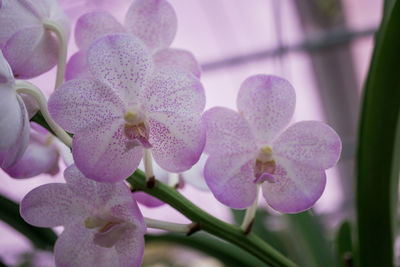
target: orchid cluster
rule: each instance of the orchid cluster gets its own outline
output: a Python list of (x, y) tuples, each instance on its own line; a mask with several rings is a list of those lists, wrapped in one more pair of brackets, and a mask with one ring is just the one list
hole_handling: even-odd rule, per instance
[[(325, 170), (334, 166), (340, 157), (341, 142), (336, 132), (327, 125), (317, 121), (306, 121), (295, 123), (287, 128), (295, 108), (295, 91), (289, 82), (282, 78), (261, 74), (250, 77), (242, 84), (237, 99), (238, 112), (217, 106), (205, 112), (205, 92), (200, 79), (200, 65), (189, 51), (169, 47), (176, 35), (177, 19), (173, 7), (166, 0), (134, 0), (127, 12), (123, 25), (106, 11), (92, 11), (79, 17), (74, 31), (76, 44), (80, 50), (67, 61), (67, 42), (69, 35), (69, 21), (56, 0), (0, 0), (0, 164), (1, 168), (13, 178), (28, 178), (44, 173), (55, 174), (59, 171), (58, 162), (61, 155), (68, 167), (64, 170), (65, 183), (44, 184), (28, 193), (22, 201), (20, 208), (21, 215), (26, 222), (39, 227), (65, 226), (54, 247), (56, 266), (140, 266), (143, 257), (145, 228), (156, 228), (185, 233), (193, 232), (193, 226), (201, 229), (201, 223), (195, 221), (188, 225), (179, 225), (143, 217), (136, 200), (148, 206), (158, 206), (165, 202), (142, 192), (131, 193), (137, 189), (124, 181), (138, 168), (144, 170), (148, 187), (164, 182), (178, 190), (186, 181), (204, 190), (208, 188), (220, 202), (234, 209), (248, 209), (242, 226), (243, 236), (250, 232), (260, 188), (267, 203), (275, 210), (284, 213), (296, 213), (310, 208), (322, 195), (326, 181)], [(57, 64), (56, 88), (47, 101), (41, 90), (29, 82), (20, 80), (39, 76)], [(39, 109), (52, 133), (33, 122), (29, 122)], [(69, 158), (69, 146), (73, 153)]]

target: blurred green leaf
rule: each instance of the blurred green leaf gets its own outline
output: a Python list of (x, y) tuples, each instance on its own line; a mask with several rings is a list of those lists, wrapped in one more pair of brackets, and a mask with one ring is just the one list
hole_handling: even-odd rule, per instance
[(301, 213), (284, 215), (288, 222), (288, 230), (290, 237), (293, 251), (295, 254), (293, 259), (299, 261), (299, 266), (317, 267), (321, 266), (328, 267), (333, 266), (331, 267), (337, 266), (333, 253), (333, 247), (326, 237), (325, 230), (318, 217), (310, 211), (306, 211)]
[(348, 267), (353, 266), (354, 257), (352, 241), (351, 230), (351, 226), (350, 222), (346, 221), (341, 224), (336, 237), (336, 242), (337, 258), (340, 266), (343, 267)]
[(53, 247), (58, 236), (50, 229), (44, 228), (38, 228), (30, 225), (25, 222), (21, 217), (19, 213), (19, 205), (16, 203), (0, 195), (0, 219), (13, 228), (18, 231), (29, 239), (33, 244), (36, 248), (41, 249), (52, 250)]
[(400, 1), (390, 1), (385, 4), (385, 15), (376, 39), (376, 43), (368, 77), (365, 86), (363, 105), (360, 124), (357, 159), (357, 191), (356, 195), (357, 213), (357, 228), (358, 244), (357, 263), (361, 266), (394, 266), (394, 251), (395, 225), (397, 212), (398, 184), (400, 157), (399, 115), (400, 101), (400, 81), (399, 77), (400, 65)]
[(196, 233), (195, 235), (189, 236), (175, 234), (147, 235), (145, 237), (146, 244), (150, 244), (153, 242), (168, 243), (172, 243), (177, 245), (191, 248), (203, 253), (214, 257), (222, 262), (226, 266), (232, 267), (241, 266), (245, 267), (266, 266), (266, 265), (255, 257), (243, 250), (229, 243), (223, 241), (205, 233)]

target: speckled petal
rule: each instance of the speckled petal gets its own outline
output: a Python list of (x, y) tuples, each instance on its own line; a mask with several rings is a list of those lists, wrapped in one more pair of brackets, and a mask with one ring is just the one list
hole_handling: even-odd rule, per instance
[(15, 33), (5, 44), (2, 49), (4, 56), (9, 63), (16, 78), (27, 79), (35, 77), (51, 69), (57, 63), (58, 47), (58, 42), (56, 37), (49, 32), (44, 30), (43, 25), (33, 26), (24, 28)]
[(150, 142), (153, 146), (152, 150), (152, 154), (156, 162), (164, 169), (170, 172), (178, 173), (187, 170), (197, 162), (203, 150), (205, 142), (205, 132), (199, 117), (188, 118), (176, 116), (170, 116), (160, 113), (156, 115), (154, 113), (149, 121), (150, 135)]
[(30, 224), (40, 227), (53, 227), (72, 223), (77, 220), (84, 220), (85, 216), (84, 212), (76, 201), (76, 197), (71, 192), (66, 184), (56, 183), (52, 183), (39, 186), (28, 193), (23, 199), (20, 206), (20, 213), (23, 219)]
[[(78, 222), (65, 229), (57, 241), (54, 249), (56, 266), (68, 267), (85, 266), (107, 267), (114, 266), (118, 263), (118, 252), (113, 248), (106, 248), (98, 246), (93, 242), (94, 232), (86, 228), (83, 222), (84, 218), (82, 222)], [(124, 265), (116, 265), (120, 267)], [(131, 253), (135, 253), (133, 250)]]
[[(0, 166), (3, 168), (8, 168), (17, 162), (21, 158), (27, 147), (29, 142), (29, 123), (28, 114), (24, 105), (23, 101), (21, 97), (17, 95), (16, 97), (18, 106), (19, 109), (14, 109), (20, 117), (19, 122), (20, 124), (17, 131), (12, 132), (17, 137), (15, 141), (8, 149), (0, 150), (2, 155), (0, 161)], [(6, 133), (6, 135), (11, 133), (11, 131)]]
[(153, 53), (157, 51), (168, 47), (172, 42), (175, 36), (177, 29), (177, 20), (175, 12), (172, 6), (166, 0), (135, 0), (130, 7), (126, 15), (124, 23), (128, 30), (130, 32), (142, 39), (146, 44), (151, 52)]
[(186, 50), (178, 49), (173, 49), (169, 48), (160, 51), (153, 55), (153, 58), (156, 68), (171, 67), (184, 70), (192, 73), (195, 77), (200, 78), (201, 74), (201, 68), (199, 64), (192, 53)]
[(21, 159), (15, 164), (9, 168), (3, 168), (4, 171), (12, 177), (20, 179), (33, 177), (43, 173), (53, 172), (54, 166), (58, 164), (59, 155), (54, 147), (50, 146), (46, 146), (37, 142), (31, 141)]
[(62, 127), (73, 134), (81, 129), (91, 128), (123, 118), (125, 104), (123, 102), (115, 91), (98, 81), (87, 79), (77, 79), (66, 82), (55, 91), (51, 96), (48, 103), (49, 112), (54, 120)]
[(119, 266), (124, 267), (137, 267), (141, 266), (142, 261), (144, 253), (144, 247), (145, 243), (144, 240), (145, 228), (141, 227), (137, 227), (127, 232), (116, 244), (115, 249), (119, 258)]
[(242, 209), (246, 208), (252, 204), (256, 197), (257, 187), (256, 183), (253, 183), (254, 163), (254, 158), (253, 154), (239, 153), (241, 154), (229, 155), (211, 155), (207, 160), (204, 171), (205, 180), (211, 191), (220, 202), (234, 209)]
[(91, 45), (88, 51), (88, 62), (89, 68), (94, 76), (101, 81), (107, 84), (113, 89), (118, 91), (122, 99), (128, 102), (137, 101), (137, 96), (146, 82), (148, 75), (152, 73), (153, 65), (153, 61), (144, 44), (135, 36), (123, 34), (105, 35), (97, 40)]
[(95, 12), (90, 12), (83, 15), (79, 18), (76, 24), (75, 33), (75, 39), (76, 43), (79, 48), (84, 50), (88, 49), (93, 41), (105, 34), (121, 33), (125, 32), (124, 27), (110, 14), (106, 12), (100, 11), (93, 11)]
[(121, 119), (110, 123), (106, 123), (98, 127), (86, 128), (81, 130), (75, 134), (73, 141), (72, 148), (75, 164), (84, 175), (89, 178), (101, 182), (114, 182), (121, 181), (128, 177), (138, 166), (142, 156), (142, 147), (138, 146), (134, 148), (130, 148), (127, 144), (129, 140), (125, 137), (123, 128), (125, 122)]
[(289, 123), (294, 113), (296, 96), (293, 88), (289, 82), (285, 79), (270, 75), (257, 75), (248, 78), (242, 84), (237, 97), (237, 106), (239, 111), (248, 121), (257, 140), (257, 144), (262, 145), (269, 144)]
[(161, 113), (166, 114), (177, 115), (185, 117), (198, 116), (203, 112), (205, 105), (205, 94), (204, 89), (200, 81), (191, 74), (187, 72), (168, 67), (159, 70), (153, 75), (151, 80), (148, 84), (146, 89), (143, 93), (142, 102), (146, 109), (150, 117), (154, 114)]
[(87, 60), (87, 51), (85, 50), (81, 50), (71, 56), (67, 63), (65, 77), (66, 81), (79, 78), (93, 78), (93, 76), (89, 69), (88, 63)]
[(341, 142), (340, 138), (332, 128), (323, 123), (315, 121), (302, 121), (292, 125), (280, 135), (273, 145), (274, 154), (275, 153), (280, 156), (311, 167), (319, 169), (327, 169), (333, 167), (337, 162), (340, 156), (341, 148)]
[(221, 107), (215, 107), (210, 109), (203, 114), (202, 120), (206, 128), (206, 133), (207, 139), (204, 151), (209, 154), (224, 154), (226, 155), (236, 153), (243, 153), (258, 150), (248, 122), (240, 115), (236, 112), (230, 109)]
[(319, 199), (323, 192), (326, 184), (326, 179), (325, 172), (322, 170), (315, 169), (305, 165), (302, 165), (296, 162), (292, 162), (280, 157), (276, 157), (277, 167), (273, 176), (275, 177), (276, 181), (275, 183), (264, 182), (262, 185), (263, 195), (269, 205), (275, 210), (286, 213), (297, 213), (306, 210), (313, 206), (315, 202)]

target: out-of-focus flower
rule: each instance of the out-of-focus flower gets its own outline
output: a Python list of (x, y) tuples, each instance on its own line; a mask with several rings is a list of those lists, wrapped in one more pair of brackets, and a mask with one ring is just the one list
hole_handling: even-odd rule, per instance
[(237, 103), (239, 113), (226, 108), (218, 107), (208, 110), (203, 116), (203, 120), (206, 125), (207, 140), (205, 150), (210, 155), (204, 168), (206, 181), (216, 198), (223, 203), (233, 208), (241, 209), (250, 206), (255, 200), (257, 193), (257, 184), (262, 183), (263, 195), (269, 205), (277, 211), (288, 213), (300, 212), (311, 207), (320, 197), (325, 187), (326, 181), (325, 170), (335, 165), (339, 158), (341, 150), (341, 140), (335, 131), (325, 124), (314, 121), (303, 121), (294, 124), (282, 132), (289, 122), (293, 114), (295, 106), (295, 91), (288, 81), (274, 76), (262, 75), (257, 75), (249, 78), (243, 83), (238, 94)]
[(73, 164), (64, 173), (67, 184), (53, 183), (40, 186), (28, 193), (21, 202), (20, 212), (25, 221), (39, 227), (53, 227), (63, 225), (64, 231), (56, 242), (54, 250), (56, 266), (140, 266), (144, 250), (144, 235), (146, 227), (143, 218), (135, 201), (129, 189), (123, 182), (110, 184), (92, 181), (83, 176)]
[(67, 66), (66, 78), (67, 80), (76, 78), (89, 77), (91, 76), (87, 63), (87, 51), (93, 41), (105, 34), (120, 33), (127, 33), (132, 34), (141, 39), (146, 45), (153, 57), (155, 67), (160, 68), (168, 66), (185, 70), (190, 72), (197, 77), (200, 77), (201, 70), (198, 63), (192, 54), (188, 51), (180, 49), (173, 49), (169, 48), (175, 36), (177, 28), (177, 19), (173, 8), (166, 0), (135, 0), (130, 7), (125, 18), (124, 26), (119, 23), (112, 15), (106, 12), (98, 11), (88, 13), (81, 16), (77, 22), (75, 32), (75, 39), (80, 51), (74, 54), (70, 59)]
[(0, 47), (4, 55), (11, 67), (15, 77), (23, 79), (28, 79), (39, 75), (51, 69), (57, 63), (59, 46), (59, 41), (55, 35), (45, 27), (45, 23), (50, 21), (56, 23), (62, 27), (68, 36), (69, 23), (67, 18), (62, 11), (56, 0), (0, 0)]
[(133, 35), (115, 34), (98, 38), (88, 51), (88, 61), (90, 70), (95, 79), (78, 79), (68, 81), (51, 96), (48, 104), (51, 115), (64, 129), (75, 134), (73, 139), (72, 150), (76, 165), (86, 176), (98, 181), (113, 182), (122, 180), (129, 176), (140, 163), (143, 149), (152, 147), (152, 154), (156, 162), (165, 170), (178, 173), (189, 169), (200, 157), (205, 141), (205, 133), (201, 121), (201, 114), (205, 105), (204, 89), (198, 79), (189, 73), (169, 68), (163, 68), (153, 72), (153, 62), (144, 44)]
[(31, 121), (30, 141), (28, 146), (21, 159), (15, 164), (7, 168), (2, 169), (13, 178), (29, 178), (44, 173), (54, 175), (59, 172), (58, 162), (59, 160), (59, 155), (58, 148), (55, 142), (56, 137), (55, 137), (39, 125)]
[(15, 81), (9, 65), (0, 51), (0, 137), (0, 168), (9, 168), (21, 158), (29, 142), (29, 123), (28, 114), (23, 100), (17, 93), (15, 89)]

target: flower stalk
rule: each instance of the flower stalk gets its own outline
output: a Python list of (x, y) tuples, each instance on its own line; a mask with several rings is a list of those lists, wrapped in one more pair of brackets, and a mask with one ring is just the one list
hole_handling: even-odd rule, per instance
[(44, 19), (43, 22), (45, 29), (49, 30), (55, 33), (59, 40), (59, 48), (56, 79), (55, 90), (64, 82), (65, 76), (67, 57), (67, 36), (65, 31), (61, 25), (54, 21), (48, 19)]
[(257, 184), (256, 198), (252, 205), (248, 208), (247, 207), (246, 211), (242, 224), (240, 228), (241, 228), (245, 235), (249, 234), (251, 232), (252, 224), (253, 224), (257, 208), (258, 201), (260, 189), (260, 184)]
[(126, 179), (136, 191), (142, 191), (151, 195), (161, 200), (170, 205), (187, 217), (190, 220), (197, 224), (200, 229), (240, 247), (258, 258), (267, 264), (274, 266), (297, 266), (296, 264), (281, 254), (281, 253), (252, 233), (243, 236), (243, 231), (238, 227), (222, 221), (216, 218), (199, 208), (173, 188), (161, 182), (157, 182), (152, 189), (148, 187), (146, 182), (145, 175), (142, 171), (136, 169), (136, 172)]
[(182, 233), (187, 234), (191, 232), (192, 230), (196, 225), (195, 223), (186, 224), (182, 224), (169, 222), (159, 220), (148, 218), (145, 217), (144, 219), (147, 227), (150, 228), (163, 230), (176, 233)]
[(47, 106), (47, 102), (42, 92), (36, 86), (29, 82), (25, 81), (16, 81), (16, 91), (19, 93), (24, 93), (34, 98), (38, 105), (44, 118), (47, 123), (57, 136), (66, 146), (71, 147), (72, 145), (72, 138), (55, 122), (53, 120), (50, 116)]

